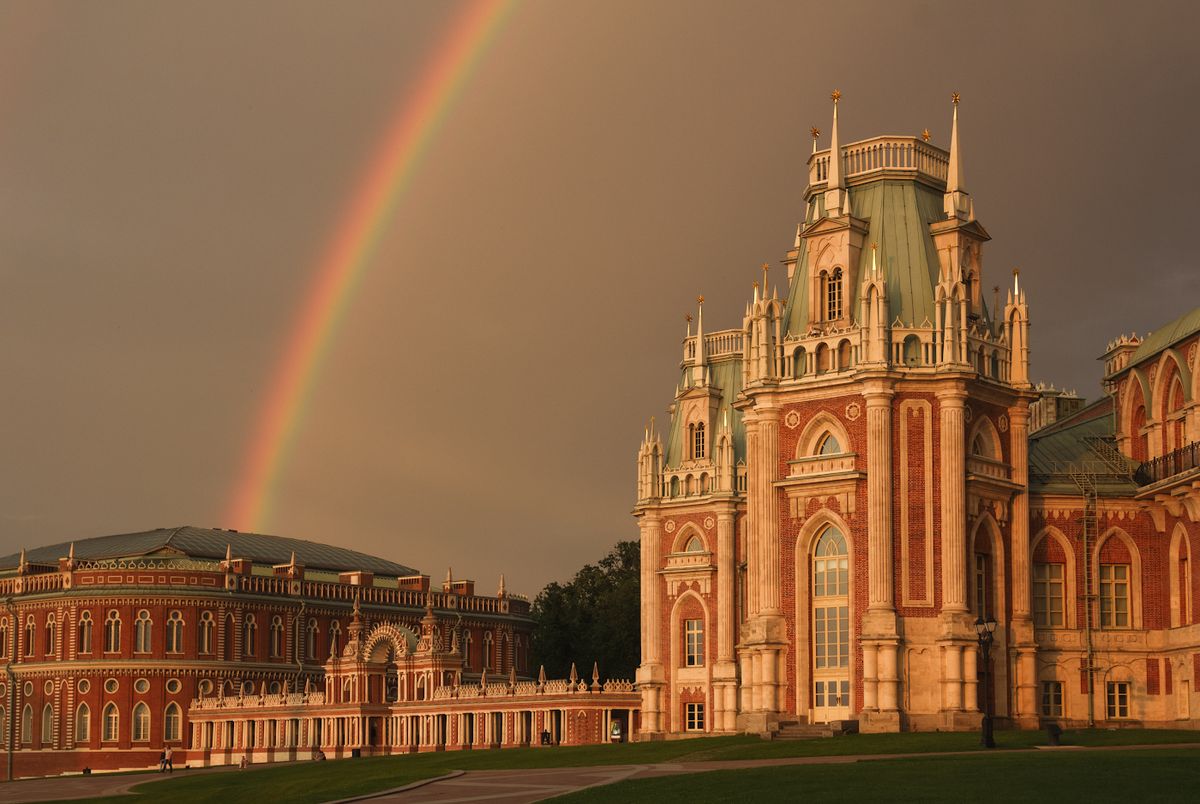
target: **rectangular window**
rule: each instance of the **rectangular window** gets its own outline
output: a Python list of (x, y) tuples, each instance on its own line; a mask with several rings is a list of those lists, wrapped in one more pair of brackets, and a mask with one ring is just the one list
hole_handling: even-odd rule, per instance
[(1059, 717), (1063, 716), (1062, 698), (1063, 686), (1061, 681), (1043, 681), (1041, 687), (1041, 715), (1048, 717)]
[(705, 727), (704, 718), (704, 703), (686, 703), (686, 731), (704, 731)]
[(1064, 623), (1064, 582), (1064, 565), (1055, 563), (1035, 563), (1034, 568), (1034, 621), (1036, 627), (1062, 627)]
[(1129, 603), (1129, 566), (1122, 564), (1101, 564), (1100, 569), (1100, 623), (1102, 628), (1130, 628)]
[(703, 621), (699, 619), (687, 619), (685, 623), (686, 651), (686, 667), (696, 667), (704, 665), (704, 644)]
[(849, 659), (849, 625), (848, 606), (833, 606), (814, 609), (814, 633), (815, 667), (819, 669), (847, 667)]
[(1111, 719), (1129, 718), (1129, 682), (1107, 682), (1107, 717)]

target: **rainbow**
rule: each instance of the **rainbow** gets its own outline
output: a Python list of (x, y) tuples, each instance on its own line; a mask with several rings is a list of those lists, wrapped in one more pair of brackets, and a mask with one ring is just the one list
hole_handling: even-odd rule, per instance
[(224, 520), (238, 529), (264, 530), (270, 517), (275, 488), (324, 362), (329, 353), (340, 324), (404, 194), (411, 183), (422, 158), (480, 60), (514, 6), (516, 0), (471, 0), (451, 23), (444, 38), (428, 62), (415, 89), (405, 97), (356, 190), (317, 269), (294, 320), (285, 349), (273, 373)]

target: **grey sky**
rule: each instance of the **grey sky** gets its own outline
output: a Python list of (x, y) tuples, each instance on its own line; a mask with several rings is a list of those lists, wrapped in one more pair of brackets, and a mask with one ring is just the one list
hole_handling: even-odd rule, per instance
[[(985, 286), (1006, 285), (1019, 264), (1032, 311), (1034, 375), (1095, 397), (1104, 343), (1119, 332), (1152, 328), (1200, 303), (1192, 230), (1200, 168), (1195, 136), (1200, 79), (1194, 40), (1199, 15), (1192, 4), (531, 2), (519, 4), (430, 148), (339, 333), (286, 468), (271, 532), (363, 549), (442, 577), (448, 564), (489, 591), (503, 570), (512, 590), (530, 594), (633, 535), (634, 452), (646, 420), (670, 403), (685, 313), (704, 292), (708, 328), (737, 326), (759, 263), (778, 260), (793, 240), (814, 124), (828, 143), (831, 89), (840, 88), (842, 140), (931, 129), (934, 143), (947, 146), (951, 91), (959, 91), (966, 185), (993, 240), (984, 250)], [(450, 4), (410, 2), (289, 3), (6, 3), (0, 7), (0, 369), (3, 373), (0, 550), (179, 523), (218, 527), (292, 315), (365, 165), (454, 13)]]

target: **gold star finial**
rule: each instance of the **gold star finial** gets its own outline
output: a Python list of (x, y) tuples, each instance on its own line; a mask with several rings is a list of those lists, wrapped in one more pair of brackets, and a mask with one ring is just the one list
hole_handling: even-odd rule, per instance
[(873, 242), (872, 241), (871, 247), (872, 251), (876, 251), (877, 249), (877, 243)]
[(922, 141), (929, 142), (931, 138), (931, 133), (927, 127), (921, 132)]
[(759, 282), (756, 279), (753, 283), (753, 287), (757, 290), (760, 286)]
[(955, 92), (952, 95), (952, 102), (956, 107), (960, 101), (960, 97), (959, 93)]
[(839, 89), (835, 89), (831, 94), (831, 98), (836, 105), (842, 95)]
[(690, 324), (693, 320), (692, 314), (688, 313), (686, 314), (685, 315), (685, 321)]
[(764, 262), (761, 266), (762, 270), (765, 272), (769, 270), (769, 263)]
[(814, 126), (810, 130), (812, 138), (815, 140), (821, 135), (820, 129)]
[(704, 302), (704, 296), (700, 294), (697, 298), (697, 303), (699, 304), (703, 304)]

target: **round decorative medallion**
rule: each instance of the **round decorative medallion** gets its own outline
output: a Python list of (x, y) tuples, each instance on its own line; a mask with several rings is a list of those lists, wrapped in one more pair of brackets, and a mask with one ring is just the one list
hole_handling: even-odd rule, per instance
[(674, 520), (668, 520), (665, 524), (664, 528), (667, 533), (673, 533), (676, 528), (676, 524)]
[(850, 402), (845, 409), (845, 415), (848, 420), (855, 421), (861, 416), (861, 406), (856, 402)]
[(785, 425), (790, 429), (794, 429), (800, 424), (800, 417), (797, 411), (791, 410), (785, 415), (784, 420)]
[(965, 405), (964, 408), (964, 413), (963, 413), (965, 422), (971, 422), (973, 418), (974, 414), (973, 410), (970, 405)]
[(1009, 422), (1008, 418), (1006, 414), (1001, 414), (998, 419), (998, 429), (1002, 432), (1007, 432), (1009, 426)]
[(714, 519), (711, 517), (706, 517), (703, 523), (705, 528), (709, 530), (713, 529), (714, 523)]

